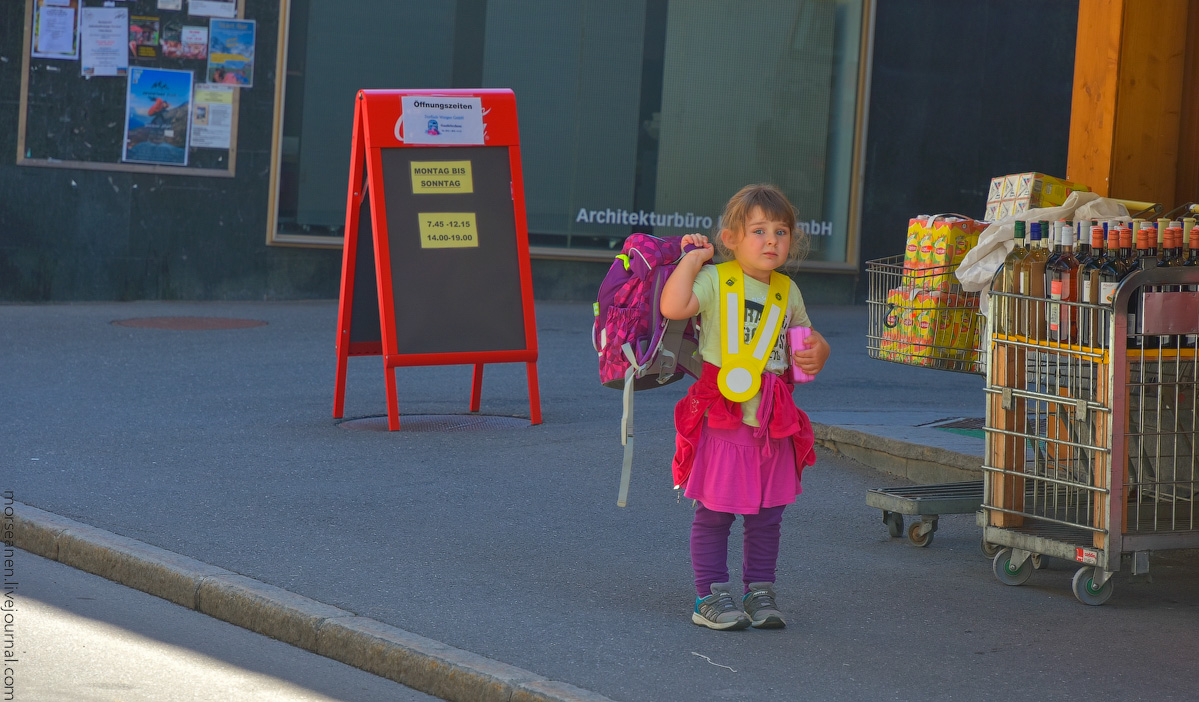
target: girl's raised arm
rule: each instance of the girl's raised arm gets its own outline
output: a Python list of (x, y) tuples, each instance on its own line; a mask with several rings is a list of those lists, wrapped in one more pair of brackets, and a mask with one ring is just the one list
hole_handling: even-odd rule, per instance
[(660, 300), (660, 312), (668, 319), (686, 319), (699, 313), (699, 302), (692, 289), (697, 275), (704, 263), (712, 258), (714, 254), (713, 246), (703, 234), (690, 234), (682, 237), (682, 246), (690, 245), (698, 247), (685, 254), (664, 285)]

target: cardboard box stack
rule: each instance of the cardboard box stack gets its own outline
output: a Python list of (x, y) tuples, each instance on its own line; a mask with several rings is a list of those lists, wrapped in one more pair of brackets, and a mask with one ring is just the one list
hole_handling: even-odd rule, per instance
[(1090, 191), (1087, 186), (1063, 179), (1035, 172), (1031, 172), (997, 177), (991, 180), (984, 219), (988, 221), (994, 221), (1015, 214), (1021, 214), (1030, 209), (1062, 205), (1072, 191)]

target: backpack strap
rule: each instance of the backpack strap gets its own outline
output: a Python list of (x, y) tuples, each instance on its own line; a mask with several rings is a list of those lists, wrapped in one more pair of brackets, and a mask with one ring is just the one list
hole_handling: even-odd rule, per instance
[(622, 346), (622, 350), (630, 364), (625, 376), (625, 383), (623, 391), (623, 411), (621, 423), (622, 433), (621, 441), (624, 446), (621, 475), (617, 503), (619, 507), (625, 507), (627, 503), (627, 498), (631, 474), (633, 451), (633, 423), (634, 381), (637, 373), (643, 368), (637, 364), (631, 345), (627, 343)]

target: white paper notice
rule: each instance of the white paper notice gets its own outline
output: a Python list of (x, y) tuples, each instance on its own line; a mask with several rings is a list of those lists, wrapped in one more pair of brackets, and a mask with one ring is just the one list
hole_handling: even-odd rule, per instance
[(182, 0), (158, 0), (158, 9), (161, 10), (176, 10), (174, 11), (182, 10)]
[(77, 19), (76, 10), (72, 7), (38, 6), (34, 24), (35, 33), (32, 55), (36, 58), (60, 58), (73, 59), (78, 58), (76, 41)]
[(193, 15), (228, 18), (235, 18), (236, 14), (237, 4), (236, 0), (191, 0), (188, 4), (188, 14)]
[(484, 128), (482, 116), (481, 101), (480, 97), (422, 96), (402, 96), (402, 103), (405, 144), (480, 145), (484, 144)]
[(192, 125), (190, 146), (194, 148), (206, 148), (229, 149), (231, 144), (231, 135), (233, 119), (233, 96), (234, 86), (218, 84), (196, 84), (194, 94), (192, 116)]
[(81, 23), (81, 76), (125, 76), (128, 71), (128, 8), (119, 8), (86, 7), (82, 10)]

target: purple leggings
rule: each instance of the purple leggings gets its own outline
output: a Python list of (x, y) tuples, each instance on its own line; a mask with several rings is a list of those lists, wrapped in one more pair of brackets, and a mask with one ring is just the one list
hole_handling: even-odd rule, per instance
[[(710, 510), (701, 503), (697, 505), (691, 531), (690, 546), (697, 593), (701, 598), (711, 594), (710, 584), (730, 582), (727, 562), (728, 540), (735, 514)], [(758, 514), (744, 514), (744, 556), (742, 577), (748, 593), (748, 583), (775, 581), (777, 559), (779, 551), (781, 521), (785, 505), (761, 509)]]

